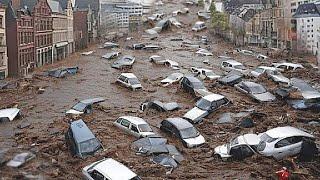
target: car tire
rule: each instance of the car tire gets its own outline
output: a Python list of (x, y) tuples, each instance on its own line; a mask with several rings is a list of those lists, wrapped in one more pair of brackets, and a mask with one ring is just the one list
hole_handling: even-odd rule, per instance
[(222, 159), (220, 155), (218, 154), (213, 154), (213, 156), (212, 156), (214, 160), (222, 161)]

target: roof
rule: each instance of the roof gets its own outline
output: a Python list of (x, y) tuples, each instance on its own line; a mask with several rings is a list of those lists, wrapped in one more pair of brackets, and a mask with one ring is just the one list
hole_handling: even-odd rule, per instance
[(134, 173), (128, 168), (122, 164), (117, 161), (110, 158), (108, 158), (97, 164), (94, 168), (95, 169), (101, 173), (106, 177), (108, 177), (108, 179), (117, 180), (123, 180), (127, 179), (128, 180), (133, 178), (138, 175)]
[(254, 134), (244, 134), (246, 135), (239, 136), (237, 139), (239, 144), (257, 145), (260, 143), (260, 139), (258, 135)]
[(0, 118), (3, 117), (7, 117), (11, 120), (13, 120), (17, 114), (18, 114), (20, 110), (17, 108), (10, 108), (6, 109), (1, 109), (0, 112)]
[(225, 98), (223, 95), (215, 94), (213, 93), (209, 95), (203, 97), (203, 99), (205, 99), (211, 102), (214, 101), (215, 101)]
[(232, 13), (235, 9), (242, 7), (244, 5), (249, 4), (260, 5), (262, 6), (266, 4), (267, 3), (266, 0), (230, 0), (228, 1), (224, 1), (224, 5), (225, 9), (228, 13)]
[(57, 13), (63, 13), (63, 10), (60, 4), (61, 3), (55, 0), (49, 0), (48, 3), (52, 11), (52, 12)]
[(132, 73), (122, 73), (121, 75), (126, 77), (129, 78), (138, 78)]
[(34, 6), (36, 5), (38, 0), (21, 0), (20, 5), (21, 8), (27, 7), (29, 9), (27, 10), (33, 11)]
[(71, 122), (70, 127), (73, 133), (73, 136), (77, 142), (83, 142), (92, 139), (96, 138), (95, 137), (94, 135), (84, 122), (82, 119), (79, 120)]
[(286, 127), (279, 127), (271, 129), (265, 132), (266, 134), (272, 138), (282, 138), (296, 136), (304, 136), (314, 138), (314, 136), (301, 130), (294, 127), (288, 126), (284, 126)]
[(170, 122), (172, 124), (179, 130), (185, 129), (193, 127), (193, 125), (191, 123), (184, 119), (180, 118), (167, 118), (166, 121)]
[(296, 11), (296, 12), (293, 17), (296, 18), (313, 17), (320, 17), (320, 4), (311, 3), (308, 3), (304, 4), (300, 4)]
[(233, 65), (243, 65), (243, 64), (237, 61), (233, 60), (227, 60), (222, 62), (226, 62)]
[(127, 120), (134, 124), (138, 125), (141, 124), (147, 124), (146, 121), (141, 118), (132, 116), (121, 116), (120, 118), (126, 119)]

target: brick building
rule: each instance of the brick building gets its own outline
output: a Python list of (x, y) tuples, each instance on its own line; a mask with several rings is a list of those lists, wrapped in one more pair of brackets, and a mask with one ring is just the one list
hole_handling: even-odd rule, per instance
[(5, 21), (6, 11), (4, 4), (0, 4), (0, 80), (6, 78), (8, 74), (8, 61), (7, 54), (6, 37), (6, 28), (5, 30), (6, 25)]
[(21, 5), (20, 0), (12, 0), (12, 3), (10, 3), (10, 0), (0, 0), (1, 3), (6, 4), (7, 8), (6, 9), (6, 16), (5, 20), (6, 24), (6, 33), (9, 38), (5, 41), (7, 42), (8, 62), (8, 72), (9, 76), (25, 76), (34, 69), (35, 65), (35, 59), (34, 52), (35, 54), (34, 37), (34, 27), (33, 18), (30, 11)]
[(74, 39), (76, 51), (77, 50), (83, 49), (87, 47), (89, 41), (88, 32), (89, 27), (88, 26), (88, 14), (89, 10), (76, 10), (73, 12), (74, 20), (73, 18), (74, 28)]

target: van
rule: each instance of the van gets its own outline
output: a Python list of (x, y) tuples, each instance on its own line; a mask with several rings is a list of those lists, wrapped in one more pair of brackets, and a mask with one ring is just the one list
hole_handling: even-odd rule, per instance
[(102, 146), (100, 142), (94, 135), (84, 122), (82, 119), (75, 121), (71, 122), (70, 126), (68, 130), (65, 135), (65, 139), (68, 146), (70, 150), (72, 155), (77, 156), (81, 158), (84, 158), (90, 155), (93, 155), (94, 153), (102, 148)]

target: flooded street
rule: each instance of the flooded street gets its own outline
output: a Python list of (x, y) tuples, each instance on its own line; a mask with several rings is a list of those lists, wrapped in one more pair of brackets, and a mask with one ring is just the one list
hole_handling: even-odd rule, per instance
[[(176, 18), (184, 24), (185, 28), (178, 29), (173, 27), (167, 31), (161, 32), (156, 40), (150, 40), (142, 36), (143, 32), (132, 33), (133, 40), (127, 41), (123, 38), (119, 39), (120, 48), (109, 50), (99, 48), (101, 44), (93, 45), (82, 52), (93, 50), (94, 54), (87, 56), (81, 56), (79, 52), (54, 65), (37, 70), (36, 74), (57, 67), (79, 66), (80, 70), (76, 75), (58, 79), (42, 76), (35, 76), (28, 81), (29, 85), (26, 89), (3, 91), (0, 95), (1, 108), (17, 105), (21, 109), (23, 117), (14, 121), (0, 124), (0, 148), (6, 150), (7, 159), (20, 152), (31, 151), (36, 154), (36, 158), (17, 170), (4, 166), (0, 167), (0, 179), (22, 179), (24, 173), (49, 179), (80, 179), (82, 167), (106, 157), (110, 157), (124, 164), (144, 179), (275, 179), (275, 172), (284, 166), (290, 164), (290, 159), (278, 161), (258, 155), (239, 161), (225, 162), (212, 158), (213, 150), (216, 146), (229, 142), (231, 138), (239, 134), (252, 133), (260, 133), (274, 127), (289, 125), (302, 128), (313, 134), (319, 142), (320, 126), (312, 126), (297, 120), (306, 119), (319, 119), (320, 113), (307, 112), (294, 110), (284, 101), (279, 99), (270, 104), (259, 103), (230, 86), (221, 85), (214, 81), (207, 80), (203, 82), (210, 92), (224, 95), (231, 100), (231, 104), (216, 111), (204, 119), (202, 123), (195, 125), (208, 142), (200, 148), (187, 149), (174, 137), (160, 131), (159, 126), (160, 122), (169, 117), (182, 117), (187, 111), (193, 107), (196, 101), (190, 94), (183, 91), (178, 84), (167, 87), (162, 87), (159, 82), (172, 73), (179, 72), (190, 75), (190, 67), (201, 67), (213, 70), (216, 74), (225, 75), (220, 66), (223, 60), (217, 56), (226, 56), (225, 52), (231, 52), (236, 48), (223, 40), (212, 35), (208, 30), (196, 33), (191, 31), (192, 26), (197, 20), (196, 13), (199, 7), (190, 7), (190, 14), (180, 15)], [(149, 123), (154, 131), (166, 138), (179, 149), (185, 158), (181, 165), (171, 173), (166, 174), (167, 169), (150, 161), (151, 157), (138, 156), (130, 147), (135, 138), (121, 131), (112, 124), (118, 117), (127, 115), (141, 117)], [(68, 128), (69, 120), (64, 113), (80, 100), (103, 96), (107, 100), (100, 106), (95, 107), (92, 114), (84, 115), (82, 118), (93, 132), (101, 141), (106, 150), (83, 160), (72, 156), (67, 148), (64, 135)], [(222, 113), (229, 112), (236, 113), (252, 108), (265, 115), (254, 119), (255, 124), (254, 128), (243, 128), (235, 124), (218, 124), (216, 122)], [(120, 51), (122, 55), (131, 55), (135, 57), (135, 62), (132, 69), (121, 71), (110, 67), (115, 60), (102, 59), (101, 56), (111, 51)], [(144, 112), (139, 111), (140, 104), (147, 100), (159, 100), (165, 102), (176, 102), (183, 107), (177, 111), (160, 113), (152, 110)], [(171, 41), (174, 37), (199, 44), (199, 37), (205, 34), (209, 39), (209, 44), (200, 46), (207, 49), (215, 56), (202, 57), (196, 54), (194, 50), (188, 50), (181, 47), (181, 41)], [(132, 91), (115, 83), (116, 79), (123, 72), (132, 72), (137, 76), (143, 87), (143, 91)], [(301, 179), (319, 179), (319, 158), (309, 163), (298, 163), (303, 174)], [(149, 62), (149, 57), (153, 55), (159, 55), (179, 63), (181, 70), (175, 70)], [(236, 53), (229, 55), (252, 70), (261, 64), (255, 57)], [(156, 44), (165, 49), (159, 51), (127, 50), (125, 46), (139, 42)], [(303, 73), (297, 73), (293, 75), (313, 83), (319, 83), (319, 73), (312, 69)], [(167, 14), (183, 6), (179, 3), (167, 3), (159, 10)], [(265, 77), (258, 79), (271, 93), (277, 88), (277, 84)], [(41, 95), (37, 93), (38, 86), (45, 89)], [(277, 60), (271, 58), (262, 63), (267, 64)], [(210, 61), (210, 65), (202, 63), (206, 60)], [(143, 29), (151, 28), (146, 24)]]

